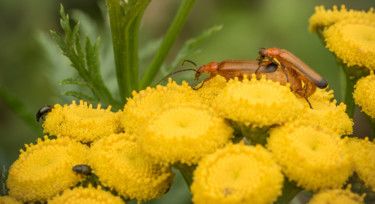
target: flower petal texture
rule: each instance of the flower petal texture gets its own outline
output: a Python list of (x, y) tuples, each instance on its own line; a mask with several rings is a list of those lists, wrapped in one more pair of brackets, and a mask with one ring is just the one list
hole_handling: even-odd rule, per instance
[(283, 181), (283, 176), (280, 168), (273, 159), (271, 153), (261, 146), (246, 146), (242, 143), (236, 144), (229, 143), (225, 148), (217, 150), (215, 153), (205, 156), (199, 163), (198, 167), (194, 172), (194, 180), (191, 189), (193, 196), (193, 201), (195, 204), (210, 203), (222, 204), (247, 203), (260, 204), (273, 203), (281, 193)]
[(21, 204), (23, 203), (19, 201), (12, 197), (8, 196), (0, 196), (0, 204)]
[(368, 115), (373, 118), (375, 118), (375, 76), (373, 72), (371, 72), (369, 76), (365, 77), (362, 78), (357, 81), (353, 95), (356, 104), (361, 107), (361, 110)]
[(347, 145), (352, 155), (355, 171), (361, 180), (365, 183), (367, 187), (371, 188), (374, 193), (375, 191), (375, 143), (368, 140), (368, 138), (363, 139), (353, 138), (349, 138), (348, 141)]
[(187, 103), (176, 106), (172, 106), (167, 108), (154, 118), (146, 128), (145, 133), (139, 137), (139, 144), (144, 152), (157, 162), (173, 164), (177, 162), (189, 164), (196, 164), (200, 158), (206, 154), (212, 153), (218, 148), (223, 147), (229, 140), (232, 136), (233, 130), (225, 120), (219, 116), (215, 110), (206, 105), (191, 103)]
[(246, 125), (251, 125), (255, 127), (259, 127), (268, 126), (276, 124), (281, 124), (296, 117), (303, 109), (303, 104), (299, 102), (296, 96), (291, 92), (289, 87), (281, 85), (277, 82), (267, 80), (263, 77), (258, 81), (254, 74), (250, 81), (245, 75), (244, 78), (241, 82), (237, 78), (229, 81), (224, 89), (216, 98), (216, 106), (225, 116), (227, 118), (236, 122), (240, 122)]
[(49, 204), (63, 204), (67, 203), (76, 204), (125, 204), (125, 202), (119, 197), (114, 195), (107, 191), (103, 191), (100, 187), (96, 188), (90, 186), (86, 188), (84, 188), (82, 186), (72, 189), (68, 189), (64, 191), (61, 195), (59, 195), (48, 201)]
[(147, 159), (140, 150), (136, 142), (135, 137), (127, 133), (121, 133), (102, 138), (92, 144), (89, 159), (89, 163), (103, 185), (115, 190), (122, 196), (132, 199), (137, 199), (139, 202), (160, 197), (169, 189), (173, 181), (173, 174), (170, 167), (165, 165), (156, 164)]
[(62, 106), (58, 104), (55, 105), (50, 113), (47, 114), (46, 119), (43, 125), (44, 129), (44, 133), (49, 133), (50, 135), (71, 137), (80, 141), (85, 142), (91, 142), (101, 137), (120, 132), (120, 122), (117, 114), (110, 111), (110, 106), (106, 109), (101, 109), (101, 105), (99, 103), (96, 109), (92, 108), (92, 106), (81, 100), (79, 106), (73, 100), (72, 104)]
[(9, 190), (9, 195), (18, 199), (24, 202), (31, 202), (44, 201), (51, 197), (68, 188), (73, 186), (84, 179), (84, 177), (75, 173), (72, 169), (76, 164), (86, 164), (87, 162), (88, 147), (67, 137), (50, 140), (46, 136), (43, 142), (39, 137), (37, 145), (26, 145), (26, 151), (21, 150), (21, 153), (18, 159), (14, 162), (10, 168), (7, 182), (7, 186)]
[(319, 127), (288, 124), (284, 126), (272, 129), (268, 142), (268, 147), (271, 151), (279, 164), (280, 164), (285, 175), (290, 179), (298, 183), (297, 185), (307, 190), (317, 191), (321, 189), (330, 188), (340, 188), (346, 181), (352, 173), (352, 164), (345, 143), (337, 134)]
[(364, 196), (365, 195), (361, 196), (352, 192), (348, 189), (332, 189), (330, 190), (325, 190), (318, 193), (313, 196), (309, 203), (310, 204), (328, 204), (332, 203), (345, 204), (364, 204)]

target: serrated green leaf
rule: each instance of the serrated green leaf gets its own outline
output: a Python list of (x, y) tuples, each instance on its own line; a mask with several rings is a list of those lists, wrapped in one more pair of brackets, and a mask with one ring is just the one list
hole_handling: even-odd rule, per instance
[(89, 84), (81, 79), (79, 78), (67, 78), (62, 80), (61, 80), (59, 84), (60, 85), (73, 85), (71, 84), (82, 86), (89, 86)]
[(54, 31), (50, 31), (52, 38), (58, 45), (63, 52), (67, 52), (67, 47), (64, 40), (63, 39), (63, 38)]
[(76, 98), (82, 100), (93, 102), (97, 103), (98, 101), (99, 103), (99, 100), (93, 97), (87, 95), (81, 92), (75, 91), (65, 91), (67, 92), (63, 92), (62, 95), (75, 97)]

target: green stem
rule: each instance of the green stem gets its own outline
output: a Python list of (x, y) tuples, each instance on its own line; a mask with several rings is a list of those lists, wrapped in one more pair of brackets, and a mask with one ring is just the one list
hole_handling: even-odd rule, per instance
[(289, 204), (293, 199), (302, 189), (298, 187), (297, 186), (295, 182), (291, 181), (290, 181), (286, 178), (283, 185), (282, 194), (275, 203), (278, 204)]
[(187, 18), (190, 11), (196, 0), (182, 0), (182, 1), (175, 17), (165, 36), (161, 45), (146, 71), (145, 75), (143, 77), (139, 88), (142, 89), (146, 88), (153, 81), (161, 66), (168, 54), (171, 48), (182, 28)]
[(190, 190), (190, 187), (193, 181), (193, 173), (196, 168), (196, 165), (192, 165), (190, 166), (186, 164), (185, 164), (177, 163), (179, 164), (174, 164), (173, 167), (174, 167), (180, 171), (184, 178), (185, 182), (189, 188)]
[(355, 109), (355, 105), (353, 96), (354, 88), (354, 84), (351, 79), (346, 67), (341, 63), (338, 63), (338, 67), (339, 65), (345, 73), (345, 82), (346, 86), (345, 91), (343, 94), (344, 100), (345, 105), (346, 103), (347, 109), (346, 107), (346, 112), (350, 118), (353, 118)]
[(126, 102), (126, 97), (130, 96), (132, 91), (138, 88), (138, 36), (140, 20), (150, 0), (142, 0), (126, 2), (122, 0), (106, 0), (108, 10), (110, 19), (111, 28), (113, 45), (116, 68), (116, 73), (120, 95), (123, 104)]

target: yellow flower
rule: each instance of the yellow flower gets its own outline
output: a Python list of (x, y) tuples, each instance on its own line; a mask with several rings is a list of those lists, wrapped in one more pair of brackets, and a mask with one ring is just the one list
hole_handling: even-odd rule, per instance
[(373, 71), (371, 71), (370, 75), (362, 78), (356, 83), (355, 88), (353, 95), (356, 104), (361, 107), (362, 111), (364, 112), (368, 115), (373, 118), (375, 118), (375, 77)]
[(309, 27), (309, 31), (314, 33), (318, 31), (319, 30), (323, 30), (324, 28), (341, 21), (348, 19), (366, 19), (371, 21), (375, 21), (375, 16), (374, 9), (370, 8), (368, 12), (352, 10), (351, 8), (349, 11), (344, 7), (346, 6), (342, 5), (340, 10), (338, 10), (337, 6), (333, 6), (333, 10), (325, 10), (324, 6), (319, 6), (315, 7), (315, 13), (310, 17), (309, 22), (310, 22)]
[(106, 137), (94, 142), (91, 148), (89, 159), (89, 163), (103, 185), (115, 190), (122, 196), (132, 199), (137, 199), (139, 202), (159, 197), (163, 195), (169, 188), (173, 181), (173, 174), (170, 167), (153, 163), (145, 158), (137, 145), (135, 137), (126, 133), (121, 134), (116, 134)]
[(348, 189), (344, 190), (345, 189), (331, 189), (333, 190), (328, 190), (322, 191), (314, 195), (310, 201), (309, 204), (329, 204), (333, 203), (342, 204), (364, 204), (364, 195), (361, 196), (352, 192)]
[(330, 131), (326, 131), (322, 128), (311, 126), (306, 126), (287, 124), (285, 126), (272, 129), (268, 141), (268, 147), (272, 152), (277, 161), (281, 166), (283, 171), (288, 178), (297, 182), (297, 185), (307, 190), (317, 191), (326, 188), (337, 188), (341, 187), (352, 173), (352, 167), (350, 158), (344, 141), (337, 135)]
[(46, 119), (43, 125), (44, 129), (44, 133), (49, 133), (50, 135), (63, 136), (71, 137), (83, 142), (91, 142), (101, 137), (120, 132), (120, 124), (119, 119), (117, 114), (110, 111), (110, 106), (106, 109), (101, 109), (101, 105), (99, 103), (96, 109), (93, 109), (91, 103), (89, 106), (86, 102), (80, 101), (80, 105), (77, 105), (74, 100), (71, 105), (64, 105), (64, 107), (58, 104), (55, 105), (50, 113), (47, 114)]
[(203, 83), (205, 84), (201, 88), (197, 90), (198, 95), (202, 98), (203, 101), (208, 103), (209, 104), (213, 104), (215, 100), (215, 99), (222, 90), (226, 85), (226, 79), (223, 77), (219, 75), (218, 75)]
[(0, 204), (21, 204), (23, 203), (19, 201), (12, 197), (8, 196), (0, 196)]
[(177, 162), (189, 164), (196, 164), (203, 155), (214, 152), (218, 148), (224, 146), (232, 136), (232, 129), (223, 118), (219, 117), (217, 113), (210, 107), (198, 104), (184, 104), (168, 107), (152, 120), (146, 128), (144, 134), (140, 136), (139, 143), (144, 152), (156, 161), (168, 163), (175, 163)]
[(200, 103), (201, 100), (195, 91), (185, 82), (182, 83), (182, 85), (178, 85), (173, 81), (169, 78), (169, 83), (165, 86), (158, 85), (156, 88), (152, 88), (148, 87), (147, 89), (143, 90), (138, 93), (134, 91), (133, 93), (133, 98), (129, 98), (127, 103), (125, 104), (123, 113), (121, 119), (121, 124), (125, 131), (129, 133), (136, 134), (141, 134), (142, 128), (146, 126), (151, 117), (158, 114), (158, 112), (165, 109), (165, 107), (171, 104), (192, 103)]
[[(331, 101), (333, 98), (333, 92), (332, 90), (328, 92), (319, 88), (312, 96), (311, 95), (308, 99), (311, 104), (313, 108), (306, 108), (304, 112), (293, 122), (298, 123), (301, 125), (307, 125), (325, 128), (326, 129), (330, 129), (335, 132), (339, 135), (349, 135), (353, 133), (353, 122), (351, 118), (345, 113), (346, 106), (343, 102), (336, 106), (337, 102), (336, 100)], [(304, 98), (300, 101), (306, 103)]]
[(364, 181), (365, 185), (369, 187), (375, 192), (375, 143), (368, 140), (368, 138), (363, 139), (353, 138), (349, 138), (347, 145), (352, 156), (354, 165), (355, 171), (360, 179)]
[(281, 124), (296, 117), (302, 111), (303, 107), (302, 103), (299, 102), (297, 98), (290, 90), (289, 86), (283, 86), (276, 82), (270, 80), (266, 80), (263, 76), (261, 80), (257, 80), (254, 74), (251, 80), (248, 80), (245, 75), (243, 81), (239, 81), (237, 78), (229, 81), (223, 91), (216, 98), (216, 107), (225, 114), (225, 117), (236, 122), (242, 123), (248, 126), (251, 125), (255, 127), (269, 126), (275, 124)]
[(125, 202), (119, 197), (113, 195), (109, 192), (105, 191), (103, 191), (99, 185), (97, 188), (90, 186), (84, 189), (81, 185), (80, 187), (72, 189), (68, 189), (64, 191), (61, 195), (59, 195), (48, 201), (49, 204), (63, 204), (67, 203), (74, 204), (124, 204)]
[(225, 148), (217, 150), (215, 153), (205, 156), (199, 163), (197, 168), (194, 172), (194, 180), (191, 189), (193, 196), (192, 201), (197, 204), (204, 203), (208, 204), (213, 203), (219, 204), (234, 203), (273, 203), (281, 193), (283, 181), (283, 176), (279, 167), (272, 158), (272, 155), (260, 145), (254, 146), (246, 146), (242, 143), (234, 145), (230, 143)]
[(326, 45), (328, 49), (332, 52), (346, 64), (350, 67), (351, 66), (365, 67), (369, 69), (375, 69), (375, 18), (371, 21), (367, 21), (364, 19), (350, 19), (336, 23), (328, 28), (324, 30), (323, 34), (326, 41)]
[(14, 162), (10, 168), (7, 182), (7, 186), (9, 190), (9, 195), (18, 199), (24, 202), (29, 202), (44, 201), (69, 187), (73, 186), (85, 178), (84, 177), (75, 173), (72, 169), (74, 165), (87, 163), (87, 159), (88, 147), (66, 137), (52, 140), (50, 141), (46, 135), (43, 141), (39, 138), (36, 145), (31, 144), (26, 146), (26, 151), (21, 150), (21, 153), (18, 159)]

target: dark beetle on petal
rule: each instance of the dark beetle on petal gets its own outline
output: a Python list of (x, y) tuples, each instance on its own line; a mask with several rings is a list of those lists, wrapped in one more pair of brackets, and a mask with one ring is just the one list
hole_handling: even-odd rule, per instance
[(47, 106), (44, 106), (38, 110), (38, 112), (36, 114), (36, 120), (38, 123), (41, 117), (44, 121), (44, 115), (51, 111), (52, 109), (53, 108), (49, 105), (45, 105)]
[(92, 170), (90, 166), (82, 164), (78, 165), (77, 165), (72, 168), (72, 170), (76, 172), (77, 173), (85, 175), (90, 175), (92, 174)]

